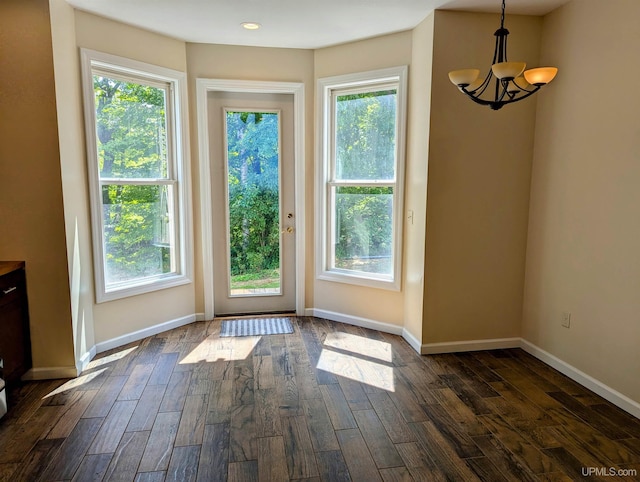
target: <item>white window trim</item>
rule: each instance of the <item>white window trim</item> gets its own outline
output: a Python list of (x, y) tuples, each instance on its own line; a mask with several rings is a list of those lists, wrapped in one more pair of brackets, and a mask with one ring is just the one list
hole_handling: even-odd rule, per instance
[[(316, 104), (319, 115), (317, 131), (316, 154), (318, 160), (316, 190), (316, 275), (317, 279), (396, 291), (400, 291), (401, 287), (403, 214), (404, 210), (404, 182), (407, 104), (407, 65), (384, 69), (318, 79)], [(397, 104), (396, 175), (393, 203), (393, 255), (394, 269), (392, 279), (387, 279), (349, 270), (329, 269), (329, 258), (331, 229), (328, 224), (329, 219), (330, 199), (328, 185), (333, 181), (331, 170), (332, 142), (331, 93), (335, 90), (383, 85), (390, 82), (398, 83)], [(387, 183), (378, 183), (382, 186)]]
[[(182, 72), (88, 49), (80, 49), (81, 59), (89, 189), (91, 206), (95, 289), (97, 303), (105, 302), (191, 283), (193, 270), (192, 212), (191, 201), (189, 138), (188, 136), (187, 83), (187, 75)], [(178, 222), (176, 243), (177, 261), (176, 272), (129, 282), (107, 290), (105, 281), (102, 206), (97, 155), (97, 145), (95, 121), (95, 104), (92, 72), (94, 68), (109, 70), (122, 75), (136, 77), (152, 82), (156, 81), (169, 84), (172, 95), (166, 100), (173, 105), (167, 107), (173, 112), (173, 119), (169, 119), (169, 128), (173, 133), (172, 138), (175, 161), (173, 167), (177, 184), (177, 205)]]

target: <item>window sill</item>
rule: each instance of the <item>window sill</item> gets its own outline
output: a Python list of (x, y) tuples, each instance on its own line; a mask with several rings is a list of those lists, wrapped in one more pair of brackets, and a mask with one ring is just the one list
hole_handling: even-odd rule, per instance
[(192, 283), (191, 278), (184, 275), (174, 275), (169, 277), (155, 278), (124, 286), (107, 290), (102, 290), (97, 293), (97, 303), (101, 303), (125, 298), (175, 287)]
[(356, 272), (343, 271), (339, 271), (322, 271), (317, 277), (317, 279), (325, 281), (336, 282), (372, 288), (382, 289), (390, 291), (400, 291), (400, 284), (398, 280), (395, 280), (390, 277), (385, 279), (381, 278), (374, 278), (367, 276), (365, 272), (361, 274)]

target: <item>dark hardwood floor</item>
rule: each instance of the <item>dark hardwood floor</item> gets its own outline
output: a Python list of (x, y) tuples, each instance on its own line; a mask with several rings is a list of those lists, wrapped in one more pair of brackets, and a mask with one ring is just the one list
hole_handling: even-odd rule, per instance
[[(219, 338), (220, 320), (195, 323), (98, 355), (79, 379), (24, 383), (10, 392), (10, 411), (0, 422), (0, 481), (116, 480), (121, 481), (284, 481), (288, 480), (331, 481), (515, 481), (640, 480), (640, 446), (640, 421), (619, 409), (519, 349), (419, 357), (400, 337), (314, 318), (293, 318), (294, 334), (238, 338)], [(608, 477), (618, 470), (628, 475)]]

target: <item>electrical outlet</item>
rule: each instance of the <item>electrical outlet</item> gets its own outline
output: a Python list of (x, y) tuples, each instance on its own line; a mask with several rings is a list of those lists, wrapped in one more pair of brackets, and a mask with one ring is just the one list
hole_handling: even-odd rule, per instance
[(563, 312), (562, 314), (562, 318), (561, 325), (566, 328), (570, 328), (571, 317), (571, 313), (569, 312)]

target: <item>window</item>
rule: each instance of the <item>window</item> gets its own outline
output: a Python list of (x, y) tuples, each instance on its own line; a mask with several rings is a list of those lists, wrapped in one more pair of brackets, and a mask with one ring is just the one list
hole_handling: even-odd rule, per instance
[(324, 279), (398, 290), (400, 285), (404, 150), (404, 124), (406, 105), (406, 66), (359, 74), (320, 79), (318, 90), (322, 116), (319, 132), (321, 165), (319, 179), (318, 245), (322, 247), (322, 255), (319, 260), (318, 277)]
[(102, 302), (190, 282), (189, 238), (189, 219), (188, 155), (185, 128), (185, 74), (178, 72), (83, 49), (83, 79), (92, 217), (97, 302)]

